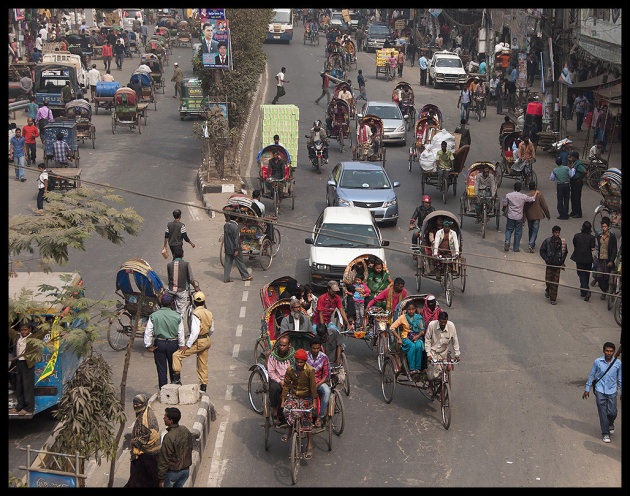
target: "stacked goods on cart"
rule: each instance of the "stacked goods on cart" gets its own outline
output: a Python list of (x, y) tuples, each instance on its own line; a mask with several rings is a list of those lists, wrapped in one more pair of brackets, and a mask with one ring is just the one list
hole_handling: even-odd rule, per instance
[(291, 163), (292, 167), (297, 167), (297, 158), (299, 138), (299, 108), (294, 105), (260, 105), (260, 149), (273, 143), (273, 137), (277, 134), (280, 138), (280, 142), (287, 150), (291, 158)]
[(442, 129), (436, 133), (430, 143), (426, 145), (419, 159), (421, 167), (423, 171), (432, 172), (436, 172), (436, 164), (437, 154), (441, 147), (442, 140), (447, 142), (447, 149), (454, 153), (456, 152), (455, 141), (455, 136), (446, 130)]
[(398, 50), (394, 48), (384, 48), (380, 50), (376, 50), (377, 57), (376, 66), (384, 66), (388, 65), (388, 59), (392, 56), (392, 52), (395, 57), (398, 55)]

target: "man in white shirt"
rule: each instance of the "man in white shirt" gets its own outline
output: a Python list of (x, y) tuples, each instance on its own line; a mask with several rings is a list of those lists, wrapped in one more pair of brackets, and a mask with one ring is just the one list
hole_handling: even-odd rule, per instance
[(45, 42), (48, 40), (48, 31), (45, 24), (44, 24), (40, 30), (39, 33), (41, 36), (42, 37), (42, 41)]
[(40, 32), (37, 37), (35, 41), (35, 48), (39, 51), (41, 52), (43, 48), (43, 40), (41, 32)]
[(286, 92), (284, 88), (284, 84), (291, 82), (285, 79), (286, 72), (286, 68), (282, 67), (280, 72), (275, 76), (277, 83), (277, 93), (273, 100), (272, 99), (272, 104), (276, 104), (280, 97), (286, 94)]
[(102, 80), (101, 74), (96, 67), (96, 64), (93, 64), (91, 69), (87, 72), (87, 77), (90, 89), (91, 98), (93, 102), (94, 101), (96, 90), (97, 83)]
[(458, 338), (455, 326), (448, 318), (447, 312), (443, 311), (438, 314), (438, 319), (433, 321), (428, 324), (425, 336), (425, 348), (427, 355), (427, 362), (428, 366), (427, 375), (430, 380), (435, 380), (440, 376), (442, 369), (442, 365), (434, 365), (430, 362), (434, 359), (437, 360), (446, 360), (451, 343), (455, 354), (455, 360), (459, 362), (460, 352)]
[(455, 257), (459, 256), (459, 244), (456, 232), (450, 229), (452, 221), (447, 219), (443, 221), (443, 228), (436, 232), (433, 244), (433, 256), (442, 255)]

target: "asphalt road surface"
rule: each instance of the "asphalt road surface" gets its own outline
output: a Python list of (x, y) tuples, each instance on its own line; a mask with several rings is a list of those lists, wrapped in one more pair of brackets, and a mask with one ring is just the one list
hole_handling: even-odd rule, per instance
[[(601, 442), (594, 400), (581, 400), (586, 378), (605, 341), (619, 342), (619, 330), (605, 304), (595, 296), (588, 304), (579, 297), (579, 290), (560, 287), (557, 306), (544, 299), (544, 267), (538, 254), (527, 254), (524, 232), (520, 253), (503, 252), (504, 217), (497, 232), (492, 221), (484, 240), (472, 218), (464, 218), (463, 247), (469, 267), (465, 292), (456, 289), (453, 305), (447, 310), (458, 331), (462, 361), (452, 373), (452, 424), (448, 431), (440, 423), (439, 403), (430, 402), (413, 389), (398, 387), (392, 404), (383, 402), (375, 352), (358, 340), (349, 339), (346, 344), (352, 387), (350, 397), (344, 397), (345, 429), (329, 453), (323, 438), (315, 437), (313, 458), (300, 469), (298, 486), (373, 486), (377, 487), (440, 486), (544, 487), (549, 486), (621, 486), (621, 413), (611, 445)], [(218, 254), (223, 218), (210, 219), (200, 209), (183, 207), (183, 219), (197, 248), (185, 247), (185, 253), (217, 319), (209, 359), (210, 381), (207, 391), (218, 413), (196, 482), (197, 486), (291, 487), (288, 444), (272, 431), (269, 451), (264, 451), (263, 418), (252, 411), (247, 398), (247, 383), (262, 312), (258, 291), (266, 283), (286, 274), (308, 283), (308, 233), (281, 227), (282, 245), (268, 272), (250, 264), (254, 280), (224, 284)], [(97, 128), (96, 150), (82, 146), (83, 178), (165, 198), (200, 205), (193, 186), (200, 158), (199, 143), (192, 138), (192, 120), (180, 121), (170, 82), (140, 135), (124, 130), (112, 136), (109, 113), (93, 117)], [(125, 193), (124, 198), (145, 219), (140, 235), (117, 247), (99, 239), (90, 240), (87, 252), (72, 252), (70, 263), (63, 270), (81, 270), (89, 296), (114, 298), (114, 278), (120, 264), (130, 258), (145, 258), (165, 281), (166, 263), (160, 254), (164, 230), (175, 204)], [(319, 74), (324, 62), (324, 46), (303, 45), (301, 27), (296, 28), (293, 43), (265, 45), (268, 58), (265, 104), (275, 96), (274, 77), (282, 65), (287, 67), (287, 93), (278, 103), (300, 106), (300, 136), (307, 133), (314, 119), (324, 119), (325, 105), (313, 103), (322, 90)], [(385, 252), (392, 277), (404, 277), (409, 294), (415, 293), (414, 264), (406, 249), (412, 239), (406, 223), (420, 200), (419, 165), (408, 171), (408, 147), (388, 145), (386, 167), (392, 180), (402, 182), (397, 190), (401, 220), (396, 227), (382, 227), (382, 234), (394, 249)], [(279, 219), (310, 230), (325, 204), (326, 180), (336, 161), (352, 159), (349, 148), (342, 155), (334, 142), (330, 146), (330, 163), (320, 175), (311, 169), (304, 144), (299, 143), (295, 211), (283, 206)], [(444, 128), (452, 132), (459, 122), (456, 89), (420, 87), (418, 67), (405, 66), (402, 80), (412, 83), (417, 109), (426, 103), (438, 104), (444, 115)], [(464, 169), (477, 160), (499, 161), (497, 133), (503, 119), (491, 106), (485, 119), (470, 122), (472, 145)], [(554, 184), (547, 180), (554, 160), (540, 150), (535, 166), (540, 187), (552, 211), (552, 221), (542, 221), (537, 247), (557, 223), (570, 245), (583, 220), (556, 220)], [(154, 393), (158, 387), (153, 357), (137, 342), (127, 380), (127, 413), (132, 416), (131, 398), (139, 392)], [(43, 417), (9, 431), (9, 470), (17, 474), (26, 457), (14, 448), (43, 441), (54, 425)], [(393, 84), (375, 76), (375, 54), (360, 53), (357, 63), (367, 77), (368, 99), (391, 100)], [(34, 177), (25, 183), (10, 183), (10, 213), (28, 210), (35, 197)], [(465, 173), (459, 175), (457, 196), (450, 194), (445, 206), (437, 190), (427, 187), (435, 206), (458, 214)], [(125, 355), (110, 349), (105, 333), (98, 348), (112, 365), (117, 388)], [(187, 75), (191, 75), (191, 49), (175, 48), (165, 75), (170, 80), (173, 61), (178, 61)], [(561, 284), (579, 286), (573, 263), (567, 257), (567, 270), (561, 274)], [(246, 183), (255, 186), (258, 173), (256, 162), (242, 165)], [(583, 211), (592, 212), (599, 199), (591, 190), (583, 189)], [(139, 61), (126, 59), (122, 74), (113, 69), (115, 78), (125, 82)], [(438, 282), (423, 279), (422, 292), (433, 293), (444, 306)], [(184, 363), (183, 382), (195, 382), (194, 359)], [(513, 181), (505, 181), (499, 190), (501, 198), (512, 189)], [(214, 198), (212, 206), (220, 209), (226, 194)], [(348, 75), (356, 83), (356, 70)], [(246, 146), (256, 147), (257, 138)]]

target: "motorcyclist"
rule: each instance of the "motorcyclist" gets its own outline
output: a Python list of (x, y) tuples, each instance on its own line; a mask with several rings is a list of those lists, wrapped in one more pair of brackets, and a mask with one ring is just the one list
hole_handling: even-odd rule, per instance
[(321, 121), (316, 119), (313, 124), (307, 146), (309, 154), (309, 159), (313, 159), (315, 154), (313, 147), (314, 143), (319, 140), (323, 143), (323, 151), (324, 163), (328, 164), (328, 155), (327, 136), (325, 130), (321, 126)]
[(417, 228), (412, 237), (412, 245), (418, 245), (419, 231), (422, 227), (424, 220), (429, 213), (430, 213), (436, 210), (431, 204), (431, 199), (429, 195), (425, 195), (422, 199), (422, 204), (416, 207), (410, 220), (409, 229)]

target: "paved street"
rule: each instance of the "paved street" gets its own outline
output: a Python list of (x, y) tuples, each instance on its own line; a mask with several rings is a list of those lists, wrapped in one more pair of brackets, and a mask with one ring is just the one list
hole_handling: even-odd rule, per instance
[[(323, 438), (315, 437), (313, 458), (301, 467), (299, 486), (491, 486), (496, 487), (621, 486), (621, 417), (611, 444), (602, 444), (594, 400), (581, 400), (586, 378), (605, 341), (619, 342), (620, 331), (606, 305), (596, 296), (587, 303), (580, 299), (574, 262), (568, 260), (560, 282), (574, 288), (559, 287), (558, 305), (552, 307), (544, 296), (544, 266), (539, 255), (526, 252), (526, 228), (519, 253), (503, 252), (505, 217), (498, 233), (491, 222), (484, 240), (472, 218), (464, 218), (463, 251), (470, 266), (465, 293), (456, 289), (453, 306), (447, 310), (459, 333), (462, 361), (452, 373), (453, 420), (448, 432), (440, 423), (439, 403), (430, 403), (415, 390), (399, 387), (391, 404), (383, 402), (375, 352), (356, 339), (347, 342), (352, 393), (344, 397), (345, 429), (328, 453)], [(90, 297), (114, 298), (114, 278), (120, 264), (129, 258), (145, 258), (166, 282), (166, 262), (160, 255), (164, 230), (174, 208), (181, 208), (189, 236), (198, 247), (184, 249), (217, 322), (209, 357), (210, 381), (207, 391), (218, 414), (195, 486), (291, 487), (289, 447), (272, 431), (269, 452), (264, 451), (263, 419), (252, 411), (247, 398), (247, 382), (262, 311), (259, 295), (262, 285), (286, 274), (308, 283), (308, 245), (303, 242), (324, 206), (327, 175), (338, 160), (351, 160), (351, 150), (340, 153), (335, 142), (330, 145), (330, 163), (319, 176), (310, 166), (303, 137), (298, 154), (295, 211), (283, 205), (279, 221), (299, 225), (303, 230), (281, 229), (282, 245), (268, 272), (252, 265), (253, 281), (222, 284), (218, 237), (222, 233), (223, 217), (209, 218), (202, 210), (126, 193), (121, 195), (145, 219), (140, 234), (117, 247), (97, 238), (90, 241), (86, 252), (71, 252), (70, 263), (59, 270), (80, 270)], [(191, 136), (192, 120), (180, 121), (170, 81), (139, 136), (124, 128), (112, 136), (109, 111), (93, 117), (97, 129), (96, 150), (87, 144), (81, 147), (82, 178), (168, 199), (202, 205), (195, 193), (195, 174), (200, 162), (200, 144)], [(303, 45), (301, 24), (291, 44), (267, 44), (266, 104), (275, 96), (274, 76), (282, 66), (287, 67), (287, 93), (278, 103), (300, 107), (300, 135), (306, 135), (315, 119), (324, 120), (325, 104), (313, 102), (320, 93), (325, 44)], [(412, 238), (406, 223), (420, 199), (418, 163), (408, 170), (408, 146), (388, 146), (386, 167), (392, 180), (402, 182), (397, 190), (401, 220), (396, 227), (383, 227), (383, 237), (392, 244), (385, 254), (392, 277), (404, 277), (409, 294), (415, 293), (414, 264), (406, 250)], [(499, 161), (498, 130), (503, 118), (490, 106), (486, 119), (470, 121), (472, 145), (454, 197), (450, 192), (446, 206), (435, 188), (426, 187), (435, 207), (458, 213), (467, 167), (477, 160)], [(537, 246), (551, 234), (551, 226), (560, 225), (572, 253), (571, 241), (584, 220), (590, 220), (600, 195), (584, 187), (583, 195), (584, 219), (557, 220), (555, 184), (547, 179), (555, 161), (540, 149), (535, 168), (553, 219), (541, 223)], [(419, 68), (406, 66), (402, 79), (413, 84), (417, 109), (428, 102), (439, 105), (444, 117), (443, 127), (452, 132), (459, 122), (456, 90), (419, 87)], [(131, 397), (140, 392), (152, 394), (158, 390), (154, 359), (137, 341), (127, 383), (127, 414), (132, 416)], [(13, 448), (43, 442), (54, 425), (45, 417), (29, 424), (48, 427), (33, 429), (25, 424), (9, 432), (10, 471), (20, 475), (17, 466), (25, 463), (25, 455)], [(36, 173), (27, 173), (27, 183), (14, 182), (13, 167), (9, 167), (9, 215), (28, 212), (35, 205)], [(360, 53), (357, 66), (366, 74), (368, 99), (391, 100), (393, 84), (375, 76), (375, 54)], [(98, 349), (112, 365), (114, 385), (118, 388), (124, 355), (109, 348), (105, 333)], [(191, 49), (175, 48), (164, 75), (170, 80), (173, 61), (178, 61), (186, 76), (192, 75)], [(111, 70), (118, 81), (127, 82), (140, 59), (125, 59), (123, 71)], [(258, 183), (256, 161), (241, 165), (249, 189)], [(193, 358), (183, 363), (182, 383), (196, 382)], [(421, 290), (443, 300), (438, 283), (424, 279)], [(513, 180), (506, 180), (498, 191), (501, 197), (512, 190)], [(256, 157), (258, 136), (245, 146)], [(220, 207), (228, 193), (212, 198), (213, 207)], [(34, 262), (26, 262), (29, 269), (36, 270)], [(356, 83), (356, 70), (348, 75)]]

